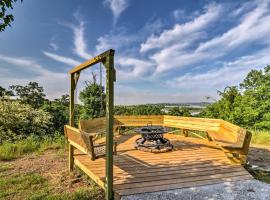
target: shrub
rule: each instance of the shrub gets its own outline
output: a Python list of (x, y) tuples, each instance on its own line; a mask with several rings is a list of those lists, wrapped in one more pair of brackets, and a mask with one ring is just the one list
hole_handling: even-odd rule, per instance
[(20, 103), (17, 101), (0, 101), (0, 141), (4, 141), (7, 140), (12, 141), (27, 137), (32, 134), (41, 136), (46, 134), (48, 129), (50, 125), (50, 114), (40, 109), (34, 109), (29, 105)]

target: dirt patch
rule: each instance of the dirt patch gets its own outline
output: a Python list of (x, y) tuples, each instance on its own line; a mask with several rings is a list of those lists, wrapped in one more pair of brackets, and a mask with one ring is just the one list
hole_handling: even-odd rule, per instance
[(93, 183), (87, 179), (87, 177), (81, 173), (77, 171), (71, 175), (68, 171), (68, 164), (67, 157), (66, 153), (60, 152), (57, 150), (49, 150), (38, 155), (34, 155), (36, 154), (26, 156), (22, 158), (17, 159), (10, 161), (0, 161), (0, 166), (2, 162), (2, 164), (6, 166), (6, 170), (1, 171), (2, 176), (10, 176), (18, 174), (21, 175), (31, 173), (35, 173), (40, 175), (46, 179), (50, 188), (50, 193), (53, 194), (71, 193), (76, 191), (79, 189), (89, 189)]

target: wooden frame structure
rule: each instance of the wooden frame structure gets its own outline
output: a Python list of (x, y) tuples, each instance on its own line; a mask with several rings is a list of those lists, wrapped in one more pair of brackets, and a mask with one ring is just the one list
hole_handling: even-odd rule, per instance
[[(81, 71), (90, 67), (98, 63), (102, 63), (105, 67), (106, 71), (106, 200), (113, 200), (113, 145), (114, 147), (113, 138), (113, 122), (114, 90), (114, 82), (116, 79), (116, 73), (114, 67), (114, 51), (115, 50), (111, 49), (85, 62), (74, 68), (69, 71), (70, 77), (70, 110), (69, 117), (70, 115), (69, 124), (72, 127), (74, 127), (74, 113), (75, 103), (74, 99), (75, 91), (80, 75)], [(74, 146), (69, 141), (69, 170), (73, 172), (74, 162)]]

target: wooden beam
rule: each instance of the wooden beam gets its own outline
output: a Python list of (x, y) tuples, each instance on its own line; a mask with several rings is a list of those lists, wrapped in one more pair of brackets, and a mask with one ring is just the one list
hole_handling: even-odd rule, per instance
[[(69, 125), (73, 127), (74, 125), (74, 107), (75, 109), (74, 100), (74, 94), (76, 82), (75, 78), (75, 74), (71, 74), (70, 77), (70, 102), (69, 119)], [(74, 148), (69, 142), (69, 172), (72, 172), (74, 168)]]
[(114, 63), (114, 59), (113, 54), (109, 54), (106, 58), (106, 64), (105, 62), (106, 72), (106, 122), (107, 120), (106, 127), (106, 200), (113, 200), (113, 128), (114, 120), (113, 116), (114, 96), (114, 84), (115, 76)]
[(74, 100), (75, 96), (74, 95), (76, 82), (75, 78), (75, 74), (71, 74), (70, 77), (70, 102), (69, 117), (69, 125), (73, 127), (74, 125), (74, 110), (75, 106), (74, 104), (75, 102), (74, 103), (75, 98)]
[(109, 56), (113, 56), (114, 55), (114, 51), (113, 49), (109, 49), (111, 50), (106, 51), (95, 57), (89, 60), (88, 60), (81, 64), (76, 67), (75, 67), (68, 72), (71, 74), (72, 74), (82, 71), (82, 70), (92, 66), (93, 65), (94, 65), (100, 62), (105, 62), (107, 57)]
[(72, 172), (74, 169), (74, 149), (73, 145), (69, 143), (69, 172)]

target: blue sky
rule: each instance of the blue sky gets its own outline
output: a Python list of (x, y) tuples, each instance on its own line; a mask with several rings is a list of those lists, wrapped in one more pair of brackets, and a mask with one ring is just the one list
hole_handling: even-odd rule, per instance
[[(205, 101), (206, 96), (217, 97), (216, 90), (222, 90), (226, 85), (238, 85), (251, 69), (261, 69), (270, 63), (270, 5), (270, 0), (244, 1), (222, 1), (146, 0), (82, 0), (72, 1), (60, 0), (54, 1), (26, 0), (16, 3), (13, 11), (15, 20), (11, 28), (7, 28), (5, 32), (0, 33), (0, 85), (5, 87), (15, 84), (25, 84), (31, 81), (37, 81), (43, 86), (48, 97), (52, 99), (69, 92), (69, 83), (68, 70), (80, 63), (110, 48), (116, 49), (115, 64), (117, 72), (117, 81), (115, 85), (115, 104), (133, 104), (167, 102), (196, 102)], [(87, 70), (82, 74), (78, 91), (83, 88), (85, 80), (91, 80), (91, 71), (98, 72), (98, 65), (91, 70)]]

